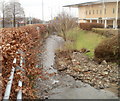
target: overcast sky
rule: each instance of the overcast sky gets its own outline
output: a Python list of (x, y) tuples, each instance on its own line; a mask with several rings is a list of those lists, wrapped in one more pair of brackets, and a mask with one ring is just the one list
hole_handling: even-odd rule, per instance
[[(63, 11), (70, 13), (72, 14), (70, 15), (77, 16), (78, 14), (77, 9), (72, 9), (70, 10), (69, 8), (63, 7), (62, 6), (70, 4), (75, 4), (85, 2), (92, 1), (96, 1), (94, 0), (43, 0), (43, 2), (44, 6), (43, 4), (44, 12), (44, 20), (49, 20), (54, 17), (58, 14)], [(26, 16), (29, 17), (29, 16), (34, 17), (41, 19), (42, 19), (42, 0), (16, 0), (20, 2), (25, 11)], [(5, 0), (8, 1), (10, 0)]]

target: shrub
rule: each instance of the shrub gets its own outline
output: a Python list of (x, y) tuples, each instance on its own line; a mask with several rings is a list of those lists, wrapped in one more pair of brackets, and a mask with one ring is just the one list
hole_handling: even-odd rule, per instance
[(92, 31), (101, 35), (103, 35), (107, 37), (112, 37), (116, 35), (117, 33), (118, 35), (118, 30), (114, 29), (110, 29), (98, 28), (93, 28)]
[(120, 57), (120, 45), (119, 41), (120, 41), (118, 37), (118, 35), (115, 36), (104, 41), (97, 46), (94, 53), (95, 55), (95, 60), (99, 61), (100, 62), (104, 60), (114, 62), (118, 62), (120, 60), (119, 55)]
[(91, 28), (104, 28), (104, 25), (99, 23), (80, 23), (80, 28), (84, 30), (89, 30), (89, 31), (93, 29)]
[[(2, 68), (2, 81), (3, 85), (2, 90), (3, 91), (2, 93), (3, 95), (6, 87), (6, 85), (9, 79), (8, 78), (10, 75), (11, 70), (12, 66), (19, 66), (20, 61), (19, 56), (20, 58), (20, 55), (15, 53), (19, 50), (24, 51), (25, 63), (23, 67), (23, 68), (25, 71), (24, 75), (19, 75), (22, 74), (22, 71), (16, 70), (14, 77), (13, 85), (12, 88), (11, 92), (10, 99), (15, 99), (16, 97), (17, 91), (16, 91), (18, 83), (18, 80), (22, 80), (23, 84), (23, 89), (22, 87), (23, 91), (24, 89), (23, 98), (27, 99), (27, 98), (31, 99), (35, 98), (34, 94), (34, 90), (32, 88), (34, 82), (32, 81), (34, 77), (38, 76), (41, 72), (42, 71), (38, 68), (36, 68), (36, 65), (38, 62), (37, 56), (40, 52), (40, 47), (42, 43), (43, 42), (41, 42), (44, 37), (42, 37), (43, 35), (41, 34), (46, 34), (43, 32), (46, 32), (46, 27), (43, 25), (31, 25), (27, 26), (23, 26), (18, 28), (4, 28), (0, 30), (0, 35), (2, 39), (1, 44), (0, 42), (1, 46), (0, 48), (2, 49), (1, 53), (1, 57), (0, 61), (2, 64), (0, 71)], [(18, 60), (16, 64), (13, 64), (13, 60), (14, 58), (18, 58), (16, 59)]]
[(57, 19), (52, 20), (49, 25), (49, 33), (51, 33), (55, 31), (58, 33), (62, 33), (62, 35), (65, 41), (66, 41), (66, 32), (71, 29), (77, 27), (77, 22), (76, 24), (77, 19), (75, 18), (74, 18), (65, 12), (63, 12), (59, 14), (58, 15), (56, 18)]

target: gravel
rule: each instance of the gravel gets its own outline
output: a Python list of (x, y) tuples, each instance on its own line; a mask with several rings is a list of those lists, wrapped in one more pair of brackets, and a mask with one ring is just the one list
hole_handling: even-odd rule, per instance
[[(112, 85), (116, 86), (116, 88), (118, 88), (119, 85), (118, 80), (119, 78), (118, 73), (119, 75), (118, 68), (119, 68), (117, 64), (113, 63), (108, 63), (104, 60), (101, 64), (99, 64), (91, 59), (88, 58), (85, 54), (78, 52), (71, 52), (63, 51), (61, 52), (57, 52), (56, 55), (56, 65), (58, 66), (55, 66), (59, 72), (63, 72), (69, 74), (69, 75), (74, 77), (76, 81), (77, 80), (80, 80), (85, 83), (87, 83), (94, 87), (94, 88), (98, 89), (113, 88)], [(117, 89), (115, 91), (116, 95), (118, 93), (118, 89)]]

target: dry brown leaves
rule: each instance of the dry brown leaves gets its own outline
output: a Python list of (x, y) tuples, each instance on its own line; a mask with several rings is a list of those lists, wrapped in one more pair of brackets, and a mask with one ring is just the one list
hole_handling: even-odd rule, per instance
[[(23, 51), (25, 53), (24, 58), (25, 56), (25, 63), (23, 68), (25, 71), (24, 73), (18, 69), (15, 73), (14, 81), (12, 87), (11, 96), (10, 94), (10, 99), (16, 98), (17, 92), (20, 88), (17, 87), (18, 83), (19, 80), (23, 81), (23, 88), (22, 86), (24, 97), (25, 99), (30, 98), (28, 99), (32, 98), (31, 99), (35, 98), (34, 94), (34, 91), (32, 87), (34, 82), (33, 81), (40, 73), (41, 75), (41, 70), (35, 67), (37, 62), (36, 55), (40, 52), (39, 49), (40, 49), (39, 47), (41, 46), (40, 42), (44, 37), (45, 32), (46, 34), (46, 27), (47, 26), (38, 24), (39, 25), (33, 25), (25, 26), (17, 28), (7, 28), (1, 29), (0, 35), (2, 36), (2, 42), (0, 45), (0, 49), (2, 50), (1, 54), (1, 58), (0, 60), (2, 63), (2, 70), (3, 84), (2, 91), (3, 91), (2, 95), (4, 95), (5, 90), (7, 82), (8, 82), (8, 78), (9, 78), (12, 66), (16, 66), (20, 64), (20, 54), (16, 54), (16, 53), (18, 50), (18, 49)], [(17, 64), (13, 64), (13, 59), (16, 58), (17, 58)], [(36, 28), (39, 27), (39, 30)], [(21, 74), (24, 74), (24, 75), (21, 76)]]

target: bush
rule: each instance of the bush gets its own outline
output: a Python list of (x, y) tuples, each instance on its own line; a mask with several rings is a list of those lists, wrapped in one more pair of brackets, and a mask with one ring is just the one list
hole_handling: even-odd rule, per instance
[(116, 35), (117, 33), (118, 35), (118, 30), (114, 29), (110, 29), (98, 28), (93, 28), (92, 31), (101, 35), (103, 35), (107, 37), (112, 37)]
[(77, 27), (77, 22), (76, 24), (77, 19), (75, 18), (74, 18), (65, 12), (63, 12), (59, 14), (58, 15), (55, 19), (51, 21), (48, 27), (49, 33), (55, 32), (60, 33), (62, 33), (62, 35), (65, 41), (66, 41), (66, 32), (71, 29)]
[[(31, 99), (35, 98), (34, 93), (34, 91), (32, 87), (34, 83), (33, 79), (41, 73), (41, 70), (38, 68), (36, 68), (36, 65), (38, 62), (37, 56), (40, 52), (40, 47), (42, 44), (42, 42), (41, 42), (45, 35), (46, 30), (46, 26), (44, 25), (31, 25), (27, 26), (23, 26), (18, 28), (4, 28), (0, 30), (0, 35), (2, 38), (1, 46), (0, 48), (2, 49), (1, 53), (1, 57), (0, 61), (2, 64), (0, 71), (2, 68), (2, 81), (3, 85), (2, 90), (2, 94), (3, 96), (6, 88), (6, 85), (9, 79), (8, 78), (10, 75), (11, 70), (12, 66), (19, 66), (20, 60), (20, 55), (15, 53), (19, 50), (20, 50), (24, 52), (25, 63), (23, 67), (23, 68), (25, 71), (24, 75), (19, 75), (23, 73), (22, 71), (16, 70), (14, 77), (14, 82), (13, 80), (12, 88), (11, 92), (10, 99), (15, 99), (16, 97), (17, 91), (16, 91), (18, 83), (18, 80), (22, 80), (23, 84), (23, 85), (22, 89), (24, 90), (23, 97), (23, 98), (27, 99), (27, 98)], [(13, 64), (13, 59), (16, 58), (17, 58), (17, 63), (15, 64)]]
[(118, 35), (115, 36), (106, 40), (101, 43), (100, 43), (98, 47), (97, 46), (94, 53), (95, 55), (95, 60), (99, 61), (100, 62), (104, 60), (114, 62), (118, 62), (120, 60), (119, 55), (120, 57), (120, 45), (119, 41), (120, 41), (118, 37)]
[(89, 30), (89, 31), (93, 29), (91, 28), (104, 28), (104, 25), (99, 23), (80, 23), (80, 28), (84, 30)]

